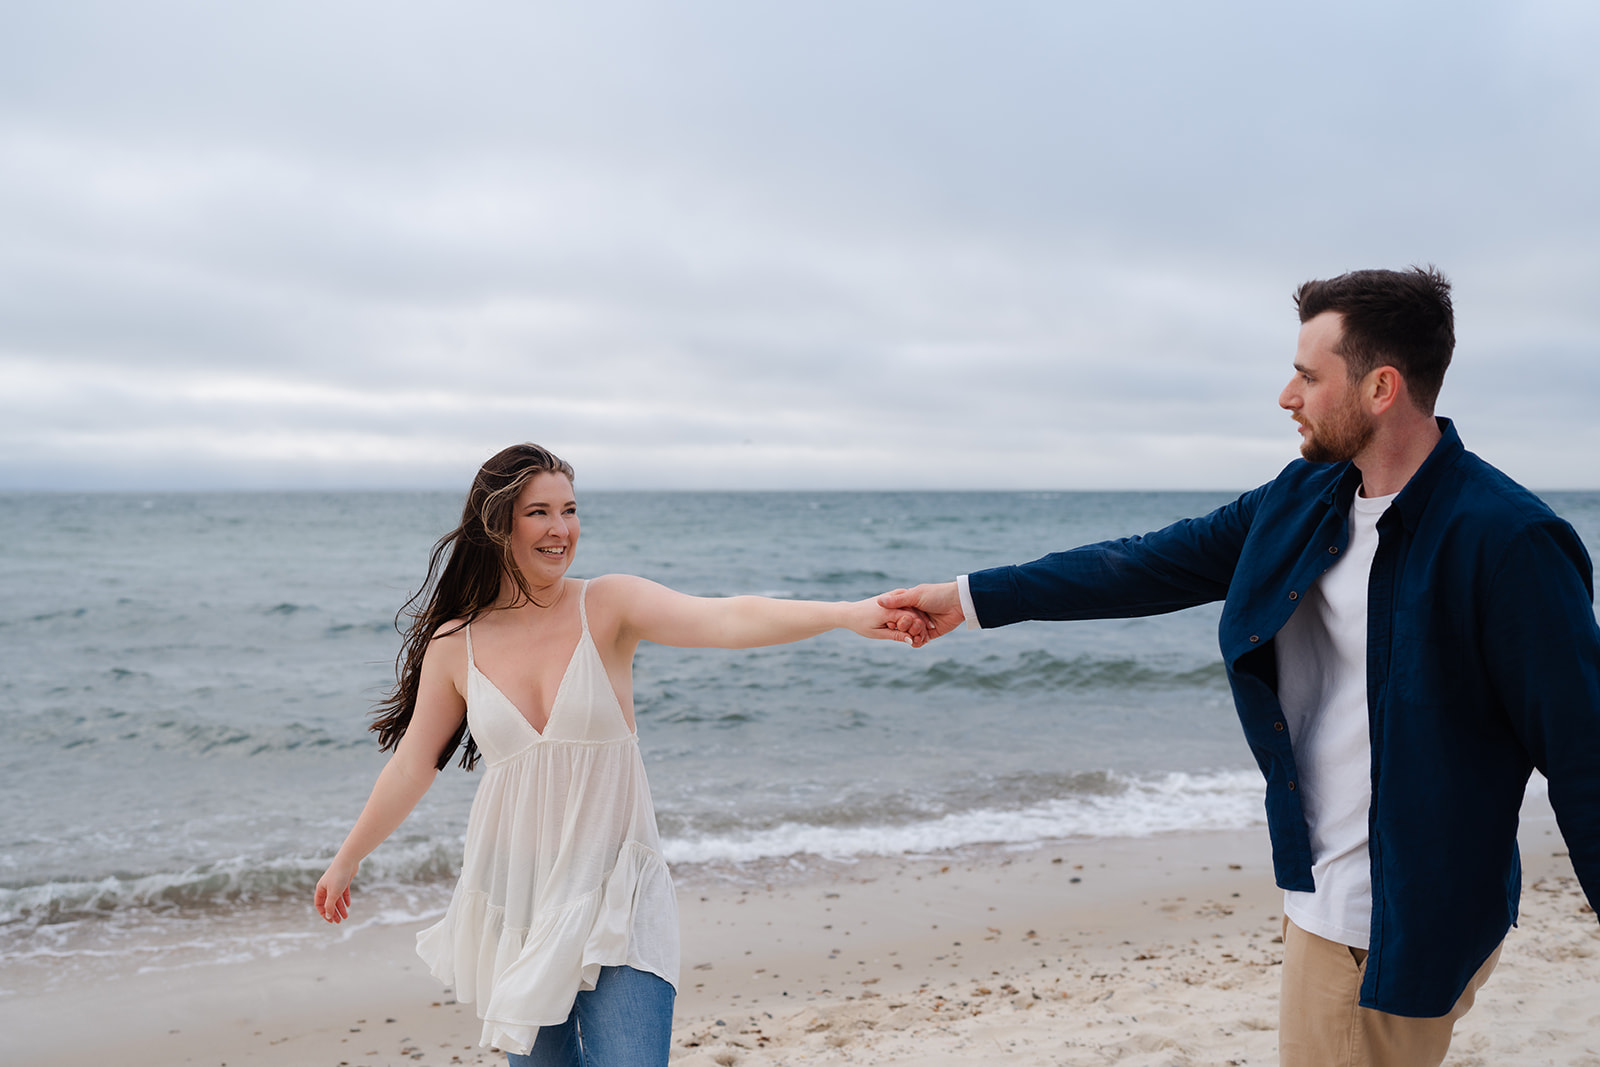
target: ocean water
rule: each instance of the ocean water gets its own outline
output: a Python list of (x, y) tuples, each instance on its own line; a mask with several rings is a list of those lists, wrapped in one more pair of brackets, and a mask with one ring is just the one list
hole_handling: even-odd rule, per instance
[[(328, 934), (308, 909), (313, 885), (354, 820), (383, 761), (366, 726), (369, 708), (393, 681), (394, 615), (422, 577), (430, 544), (457, 519), (458, 493), (0, 494), (0, 996), (129, 968), (167, 967), (273, 951)], [(1261, 783), (1239, 734), (1215, 642), (1215, 605), (1149, 619), (1023, 626), (949, 636), (922, 650), (835, 633), (789, 647), (736, 651), (642, 647), (635, 663), (637, 720), (669, 859), (683, 878), (739, 878), (857, 857), (1250, 825), (1261, 821)], [(583, 535), (571, 574), (637, 573), (692, 594), (852, 599), (1112, 536), (1145, 531), (1225, 503), (1233, 493), (582, 493)], [(358, 884), (362, 922), (410, 920), (439, 911), (448, 895), (476, 775), (451, 767), (403, 828), (368, 860)], [(1600, 493), (1556, 493), (1546, 499), (1600, 548)]]

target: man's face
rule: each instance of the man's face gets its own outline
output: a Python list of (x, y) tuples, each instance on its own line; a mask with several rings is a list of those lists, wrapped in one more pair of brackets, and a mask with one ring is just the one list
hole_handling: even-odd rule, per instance
[(1370, 442), (1375, 432), (1372, 418), (1362, 406), (1359, 383), (1351, 381), (1346, 360), (1335, 351), (1342, 333), (1341, 315), (1325, 311), (1301, 327), (1294, 364), (1295, 374), (1279, 396), (1279, 403), (1300, 425), (1302, 456), (1313, 463), (1340, 462), (1355, 458)]

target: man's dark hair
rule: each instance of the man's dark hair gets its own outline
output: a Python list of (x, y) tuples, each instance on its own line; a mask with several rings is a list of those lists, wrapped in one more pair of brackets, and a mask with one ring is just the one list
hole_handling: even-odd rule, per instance
[(1326, 280), (1307, 281), (1294, 294), (1301, 324), (1331, 310), (1342, 317), (1342, 337), (1335, 351), (1346, 360), (1352, 381), (1359, 380), (1378, 366), (1393, 365), (1404, 378), (1413, 401), (1422, 412), (1431, 414), (1454, 348), (1453, 313), (1449, 280), (1432, 265), (1424, 268), (1414, 266), (1407, 271), (1357, 270)]

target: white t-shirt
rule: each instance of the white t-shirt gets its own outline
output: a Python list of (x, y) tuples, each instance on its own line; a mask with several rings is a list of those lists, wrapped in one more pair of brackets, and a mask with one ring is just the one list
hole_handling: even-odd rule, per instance
[(1352, 499), (1349, 544), (1336, 563), (1302, 594), (1298, 608), (1275, 638), (1280, 696), (1297, 766), (1297, 786), (1310, 831), (1315, 892), (1285, 891), (1285, 915), (1302, 929), (1337, 943), (1364, 948), (1369, 944), (1372, 907), (1368, 836), (1371, 795), (1371, 757), (1366, 673), (1368, 588), (1372, 563), (1378, 546), (1377, 522), (1393, 500), (1394, 495)]

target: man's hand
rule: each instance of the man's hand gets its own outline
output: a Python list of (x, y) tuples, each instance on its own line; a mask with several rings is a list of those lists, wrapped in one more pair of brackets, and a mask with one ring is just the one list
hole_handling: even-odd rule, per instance
[(959, 627), (965, 620), (956, 582), (920, 585), (911, 589), (897, 589), (879, 596), (876, 603), (887, 609), (909, 609), (919, 612), (928, 619), (927, 640), (944, 635)]

